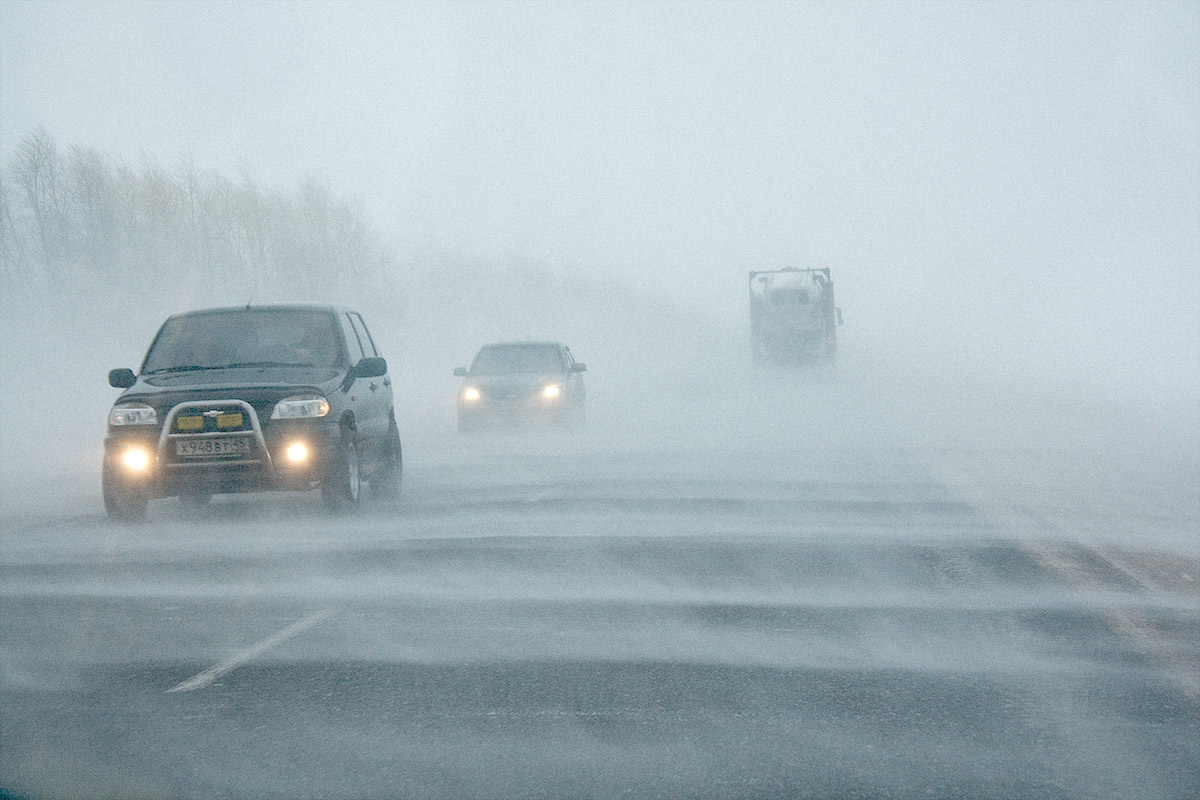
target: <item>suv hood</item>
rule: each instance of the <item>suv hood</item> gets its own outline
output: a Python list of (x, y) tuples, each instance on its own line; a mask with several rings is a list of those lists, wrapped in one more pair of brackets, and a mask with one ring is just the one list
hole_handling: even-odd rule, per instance
[(131, 392), (152, 392), (156, 389), (181, 389), (232, 386), (240, 387), (261, 386), (309, 385), (326, 383), (340, 377), (341, 371), (327, 367), (290, 367), (246, 367), (198, 370), (141, 376)]
[[(243, 400), (254, 408), (264, 426), (276, 403), (288, 396), (297, 394), (320, 393), (330, 396), (338, 389), (342, 373), (333, 369), (259, 368), (240, 368), (228, 370), (211, 370), (143, 377), (132, 387), (121, 394), (115, 402), (144, 402), (155, 409), (161, 420), (172, 407), (183, 402), (210, 400), (215, 401), (232, 399)], [(270, 373), (287, 379), (270, 381), (270, 374), (247, 375), (254, 372)], [(311, 381), (302, 381), (307, 376)]]

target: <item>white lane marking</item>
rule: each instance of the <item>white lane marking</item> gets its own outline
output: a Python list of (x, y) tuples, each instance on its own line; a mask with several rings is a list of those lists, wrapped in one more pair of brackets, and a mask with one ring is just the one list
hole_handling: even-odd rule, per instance
[(295, 636), (310, 627), (324, 620), (334, 613), (330, 610), (322, 610), (281, 630), (273, 635), (241, 651), (169, 689), (167, 693), (191, 691), (208, 687), (218, 678), (268, 650)]

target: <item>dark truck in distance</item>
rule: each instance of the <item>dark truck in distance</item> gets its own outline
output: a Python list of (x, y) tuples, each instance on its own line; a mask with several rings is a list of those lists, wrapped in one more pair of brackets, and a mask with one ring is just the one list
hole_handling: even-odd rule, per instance
[(359, 313), (334, 306), (266, 305), (199, 310), (172, 316), (159, 329), (136, 376), (130, 368), (110, 371), (109, 384), (124, 390), (109, 413), (102, 472), (103, 497), (108, 514), (119, 519), (143, 517), (150, 499), (177, 496), (192, 508), (204, 505), (214, 493), (319, 489), (329, 507), (344, 509), (357, 505), (363, 478), (377, 496), (390, 497), (400, 490), (402, 454), (387, 366)]
[(772, 271), (750, 271), (749, 278), (752, 360), (755, 367), (808, 367), (818, 369), (828, 376), (836, 371), (837, 336), (836, 327), (842, 323), (841, 310), (835, 305), (833, 286), (829, 269), (802, 269), (789, 268)]

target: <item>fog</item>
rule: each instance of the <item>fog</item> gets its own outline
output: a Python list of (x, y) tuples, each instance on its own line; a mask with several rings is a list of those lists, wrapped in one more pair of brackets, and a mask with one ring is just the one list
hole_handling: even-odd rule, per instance
[[(7, 153), (37, 124), (61, 139), (138, 159), (147, 153), (170, 164), (186, 154), (199, 164), (284, 188), (313, 173), (362, 204), (404, 264), (432, 266), (430, 279), (447, 279), (440, 256), (471, 261), (483, 272), (530, 261), (565, 279), (599, 276), (737, 329), (743, 326), (746, 270), (792, 266), (831, 266), (850, 322), (845, 334), (889, 360), (934, 368), (969, 365), (1020, 383), (1062, 383), (1140, 405), (1146, 394), (1189, 400), (1200, 392), (1200, 232), (1200, 81), (1196, 73), (1200, 22), (1192, 4), (793, 4), (608, 4), (580, 9), (567, 4), (163, 3), (5, 3), (0, 32), (0, 152)], [(177, 304), (162, 288), (152, 294), (164, 312)]]
[[(825, 797), (1196, 797), (1198, 773), (1200, 415), (1200, 6), (1194, 3), (122, 2), (0, 0), (0, 707), (0, 796)], [(106, 520), (99, 482), (113, 367), (137, 368), (167, 315), (210, 306), (297, 301), (345, 304), (362, 312), (388, 364), (406, 466), (399, 499), (368, 497), (351, 513), (330, 512), (317, 492), (223, 495), (200, 511), (170, 498), (152, 502), (147, 525)], [(456, 433), (454, 373), (487, 341), (561, 339), (587, 367), (587, 430)], [(830, 269), (842, 315), (836, 380), (811, 369), (752, 369), (747, 273), (789, 267)]]
[[(38, 125), (67, 146), (91, 147), (131, 162), (189, 163), (285, 191), (311, 174), (360, 207), (394, 257), (385, 276), (328, 291), (204, 279), (185, 286), (141, 282), (99, 294), (66, 276), (40, 293), (19, 291), (30, 277), (10, 268), (4, 273), (6, 407), (25, 410), (50, 392), (66, 399), (67, 423), (37, 432), (4, 418), (5, 452), (39, 451), (9, 473), (58, 462), (45, 453), (84, 447), (93, 459), (112, 392), (102, 384), (105, 369), (136, 365), (162, 317), (197, 305), (300, 299), (345, 301), (363, 308), (399, 378), (411, 429), (431, 431), (451, 425), (452, 371), (488, 339), (561, 338), (586, 362), (603, 442), (646, 442), (646, 433), (710, 447), (769, 441), (777, 435), (954, 444), (955, 437), (1095, 448), (1152, 440), (1182, 452), (1196, 445), (1200, 417), (1200, 13), (1191, 4), (602, 4), (183, 3), (19, 3), (0, 8), (0, 152), (8, 158)], [(830, 266), (845, 315), (840, 386), (816, 390), (786, 375), (755, 378), (747, 368), (746, 272), (788, 266)], [(781, 421), (798, 405), (823, 424), (799, 428)]]

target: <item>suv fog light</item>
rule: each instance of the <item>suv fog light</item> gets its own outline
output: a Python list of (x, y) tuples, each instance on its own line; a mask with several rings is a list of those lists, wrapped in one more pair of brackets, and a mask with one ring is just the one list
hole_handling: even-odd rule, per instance
[(293, 463), (300, 463), (307, 460), (309, 453), (307, 445), (301, 442), (296, 442), (289, 445), (286, 449), (286, 457)]
[(133, 471), (143, 471), (147, 469), (150, 462), (149, 454), (146, 450), (139, 448), (131, 448), (125, 451), (122, 459), (125, 467)]

